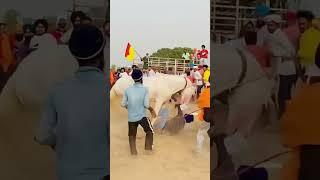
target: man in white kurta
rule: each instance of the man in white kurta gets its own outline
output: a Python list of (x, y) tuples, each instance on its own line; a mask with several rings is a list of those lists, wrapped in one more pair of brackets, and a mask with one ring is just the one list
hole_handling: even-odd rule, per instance
[(285, 105), (286, 101), (291, 99), (291, 92), (297, 78), (296, 65), (295, 57), (296, 53), (295, 49), (293, 45), (289, 40), (285, 33), (280, 29), (280, 24), (282, 20), (279, 15), (270, 15), (266, 17), (268, 32), (265, 40), (269, 47), (274, 57), (273, 58), (272, 69), (273, 67), (275, 78), (277, 79), (278, 85), (277, 90), (278, 88), (278, 103), (279, 107), (280, 115), (285, 111)]

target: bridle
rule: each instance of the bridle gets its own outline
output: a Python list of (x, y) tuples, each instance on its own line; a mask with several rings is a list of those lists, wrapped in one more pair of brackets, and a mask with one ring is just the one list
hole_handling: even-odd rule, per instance
[(228, 104), (228, 100), (227, 100), (230, 95), (233, 94), (236, 89), (243, 85), (242, 83), (246, 76), (248, 70), (247, 65), (248, 67), (248, 63), (245, 55), (243, 51), (237, 48), (236, 49), (236, 50), (239, 55), (241, 60), (242, 66), (241, 72), (236, 85), (234, 87), (227, 89), (223, 91), (218, 95), (215, 96), (215, 100), (216, 99), (220, 101), (224, 104)]

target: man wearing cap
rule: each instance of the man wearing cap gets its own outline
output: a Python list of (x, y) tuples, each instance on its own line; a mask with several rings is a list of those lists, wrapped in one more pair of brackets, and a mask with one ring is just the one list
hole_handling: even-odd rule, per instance
[(153, 142), (153, 135), (154, 131), (150, 119), (146, 115), (145, 109), (149, 109), (154, 117), (154, 112), (149, 105), (149, 91), (143, 84), (143, 75), (142, 70), (134, 69), (132, 73), (132, 79), (135, 81), (134, 85), (126, 89), (122, 101), (121, 106), (126, 108), (128, 111), (128, 131), (130, 150), (132, 155), (137, 155), (136, 142), (137, 129), (140, 124), (146, 133), (145, 144), (145, 149), (149, 154), (152, 150)]
[(293, 45), (289, 40), (285, 33), (280, 29), (281, 25), (282, 19), (279, 15), (274, 14), (266, 17), (267, 27), (269, 33), (267, 37), (266, 42), (269, 46), (271, 52), (273, 56), (272, 62), (271, 62), (274, 75), (275, 78), (279, 80), (278, 94), (279, 114), (281, 116), (285, 109), (285, 104), (287, 100), (291, 99), (291, 92), (293, 88), (297, 78), (296, 71), (296, 66), (297, 62), (295, 57), (296, 53), (295, 49)]
[(58, 180), (86, 180), (101, 179), (106, 176), (109, 176), (109, 149), (110, 143), (109, 138), (109, 124), (106, 110), (107, 110), (107, 83), (103, 72), (104, 64), (103, 51), (105, 44), (102, 32), (98, 28), (91, 26), (81, 26), (75, 29), (71, 36), (69, 43), (69, 48), (72, 54), (78, 61), (80, 67), (72, 79), (66, 81), (59, 84), (52, 90), (47, 99), (35, 139), (39, 144), (51, 146), (55, 150), (57, 159), (57, 172)]

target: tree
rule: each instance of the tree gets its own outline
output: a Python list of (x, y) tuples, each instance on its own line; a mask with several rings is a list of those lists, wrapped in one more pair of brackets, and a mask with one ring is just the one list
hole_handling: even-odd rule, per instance
[(193, 49), (192, 48), (184, 47), (176, 47), (172, 49), (168, 48), (162, 48), (158, 50), (156, 50), (158, 51), (154, 53), (150, 56), (152, 57), (169, 58), (176, 58), (181, 59), (182, 57), (182, 55), (185, 51), (191, 54), (193, 53)]
[(18, 18), (20, 17), (20, 13), (17, 11), (13, 9), (9, 9), (4, 15), (4, 20), (7, 25), (8, 31), (10, 33), (15, 33), (16, 31), (17, 24), (19, 23)]
[(111, 69), (115, 70), (117, 67), (114, 63), (112, 66), (111, 64)]

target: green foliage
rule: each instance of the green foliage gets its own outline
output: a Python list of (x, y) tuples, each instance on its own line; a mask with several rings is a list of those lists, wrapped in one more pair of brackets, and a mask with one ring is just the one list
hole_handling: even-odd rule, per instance
[(176, 47), (172, 49), (168, 48), (162, 48), (160, 49), (156, 52), (151, 55), (151, 57), (155, 57), (168, 58), (177, 58), (182, 59), (182, 55), (185, 51), (191, 54), (193, 53), (193, 49), (192, 48), (182, 47)]
[(17, 11), (13, 9), (9, 9), (9, 10), (5, 12), (4, 16), (4, 20), (7, 25), (8, 29), (9, 32), (12, 33), (16, 31), (16, 27), (18, 23), (18, 18), (20, 15), (21, 14)]
[(117, 70), (117, 67), (114, 63), (112, 66), (111, 64), (111, 69), (115, 70), (116, 68)]

